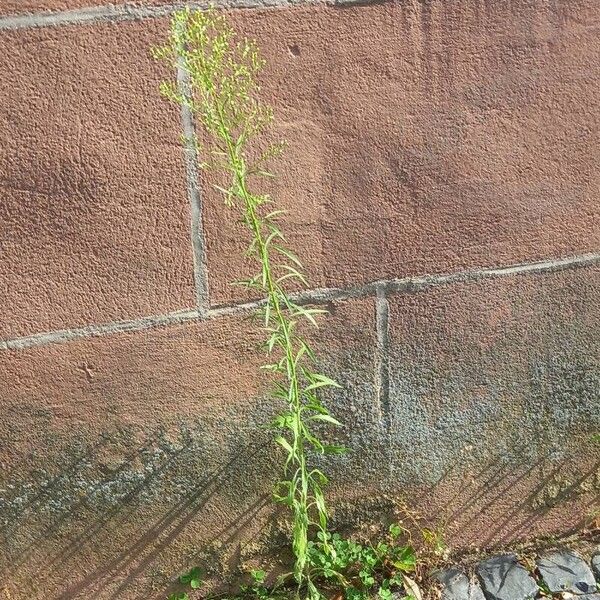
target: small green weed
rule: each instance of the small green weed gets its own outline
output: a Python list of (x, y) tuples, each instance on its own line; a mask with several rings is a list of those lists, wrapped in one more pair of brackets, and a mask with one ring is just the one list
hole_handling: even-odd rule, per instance
[[(384, 538), (376, 542), (361, 541), (343, 537), (336, 533), (318, 532), (316, 540), (307, 542), (307, 576), (299, 587), (291, 573), (279, 577), (275, 586), (267, 587), (267, 573), (263, 570), (250, 571), (251, 583), (241, 586), (238, 594), (228, 595), (204, 595), (205, 600), (289, 600), (309, 597), (340, 600), (392, 600), (398, 593), (408, 600), (423, 600), (418, 583), (424, 567), (433, 557), (440, 556), (439, 548), (442, 544), (440, 535), (429, 530), (421, 530), (425, 547), (423, 553), (424, 558), (420, 558), (412, 544), (410, 533), (399, 524), (393, 524)], [(168, 600), (188, 600), (188, 595), (174, 595)], [(183, 577), (189, 580), (189, 573)]]
[(416, 570), (417, 558), (414, 548), (410, 545), (397, 544), (395, 541), (403, 530), (396, 524), (390, 528), (389, 538), (375, 544), (359, 542), (343, 538), (338, 534), (318, 534), (318, 541), (309, 543), (309, 561), (312, 572), (312, 580), (323, 582), (322, 587), (341, 591), (347, 600), (364, 600), (376, 594), (383, 600), (390, 600), (393, 590), (400, 590), (405, 586), (407, 576)]
[(241, 592), (241, 596), (253, 598), (260, 600), (271, 600), (277, 597), (276, 590), (270, 589), (265, 585), (266, 573), (264, 570), (252, 570), (250, 573), (252, 580), (252, 584), (241, 586), (240, 590)]
[(198, 589), (202, 584), (202, 573), (200, 567), (194, 567), (188, 572), (180, 576), (179, 579), (180, 583), (185, 584), (189, 584), (192, 589)]
[[(179, 576), (178, 580), (182, 585), (187, 585), (194, 590), (198, 589), (203, 585), (202, 570), (198, 567), (194, 567), (187, 572)], [(186, 592), (177, 592), (169, 595), (169, 600), (190, 600), (189, 594)]]

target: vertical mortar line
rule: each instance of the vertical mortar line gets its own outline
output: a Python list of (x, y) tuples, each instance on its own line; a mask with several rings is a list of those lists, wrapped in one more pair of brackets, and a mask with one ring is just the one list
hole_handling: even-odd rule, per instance
[[(196, 143), (196, 135), (193, 112), (184, 102), (181, 107), (181, 116), (184, 140), (184, 153), (186, 170), (187, 190), (191, 214), (191, 237), (194, 267), (194, 277), (197, 309), (201, 313), (209, 310), (209, 292), (208, 273), (206, 257), (206, 245), (202, 219), (202, 195), (200, 187), (198, 154)], [(178, 88), (183, 97), (187, 99), (191, 98), (191, 88), (189, 74), (183, 64), (183, 57), (179, 56), (177, 60), (177, 80)]]
[(383, 285), (378, 285), (376, 289), (376, 321), (377, 343), (377, 361), (375, 379), (376, 379), (378, 408), (381, 423), (388, 429), (390, 424), (389, 371), (389, 303), (386, 290)]

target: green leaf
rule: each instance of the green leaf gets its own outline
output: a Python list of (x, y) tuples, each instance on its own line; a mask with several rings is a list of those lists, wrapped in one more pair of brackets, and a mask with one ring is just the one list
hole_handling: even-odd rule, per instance
[(342, 388), (339, 384), (330, 378), (324, 375), (320, 374), (311, 374), (310, 377), (312, 383), (303, 390), (308, 391), (322, 387), (329, 387)]
[(292, 311), (292, 316), (301, 316), (305, 318), (311, 322), (315, 327), (318, 327), (318, 323), (314, 317), (318, 315), (325, 314), (329, 312), (321, 309), (309, 308), (308, 309), (296, 304), (290, 302), (288, 306)]
[(230, 285), (234, 286), (243, 287), (250, 289), (257, 289), (260, 287), (257, 282), (256, 278), (252, 278), (252, 279), (233, 281)]
[(369, 588), (373, 586), (375, 582), (375, 580), (370, 570), (362, 569), (359, 573), (359, 577), (361, 581), (365, 587)]
[(328, 414), (318, 414), (310, 417), (310, 420), (315, 420), (324, 421), (337, 426), (341, 426), (342, 424), (337, 420), (330, 415)]
[(303, 274), (293, 267), (289, 265), (281, 265), (281, 268), (288, 272), (284, 275), (280, 276), (277, 280), (277, 283), (281, 283), (287, 279), (291, 278), (295, 278), (302, 282), (304, 285), (308, 286), (308, 282)]
[(180, 583), (184, 584), (188, 584), (194, 589), (198, 589), (202, 585), (202, 581), (201, 577), (202, 573), (200, 567), (194, 567), (188, 572), (180, 576), (179, 579)]
[(397, 569), (404, 572), (411, 572), (415, 570), (417, 561), (415, 550), (410, 546), (399, 548), (394, 558), (390, 563)]
[(368, 596), (365, 592), (360, 591), (350, 585), (344, 592), (346, 600), (367, 600)]
[(284, 239), (282, 233), (274, 227), (271, 227), (271, 232), (264, 242), (265, 246), (267, 246), (271, 245), (273, 239), (277, 238)]
[(318, 481), (320, 485), (324, 485), (328, 483), (328, 479), (321, 470), (315, 468), (310, 472), (308, 476)]
[(216, 184), (213, 184), (212, 187), (213, 187), (220, 192), (228, 197), (232, 196), (233, 195), (233, 191), (231, 189), (227, 189), (220, 186)]
[(264, 323), (265, 327), (268, 327), (270, 322), (271, 312), (271, 303), (269, 302), (268, 301), (264, 309)]
[[(283, 503), (292, 506), (293, 504), (293, 486), (292, 482), (288, 481), (280, 481), (274, 486), (273, 496), (277, 502)], [(277, 492), (281, 487), (285, 491), (285, 495)]]
[(278, 429), (289, 429), (292, 427), (293, 415), (288, 413), (284, 413), (275, 417), (271, 423), (271, 427)]
[(310, 401), (306, 402), (305, 407), (308, 410), (314, 411), (320, 414), (330, 414), (326, 407), (324, 407), (312, 393), (308, 392), (306, 395)]
[(269, 353), (273, 352), (273, 348), (275, 345), (281, 338), (278, 332), (274, 332), (270, 337), (267, 342), (267, 348)]
[(303, 266), (297, 257), (290, 251), (283, 247), (273, 243), (273, 248), (286, 257), (290, 260), (300, 268), (303, 268)]
[(322, 597), (320, 593), (312, 581), (308, 580), (307, 583), (307, 589), (309, 593), (309, 600), (321, 600)]
[(259, 583), (263, 583), (266, 577), (266, 572), (263, 570), (251, 570), (251, 575), (255, 582)]
[(315, 489), (314, 494), (315, 502), (317, 507), (319, 518), (319, 523), (322, 529), (326, 531), (327, 525), (327, 512), (324, 497), (320, 489)]
[(304, 439), (314, 447), (320, 453), (324, 454), (324, 446), (322, 442), (317, 438), (304, 426)]
[(275, 441), (283, 447), (290, 455), (294, 455), (294, 451), (292, 447), (286, 439), (282, 436), (275, 437)]
[(400, 536), (403, 530), (398, 524), (393, 524), (389, 526), (389, 531), (390, 533), (392, 538), (396, 538)]
[(287, 211), (280, 209), (271, 212), (266, 215), (265, 215), (264, 219), (266, 220), (270, 220), (284, 214), (286, 214)]
[(392, 600), (393, 596), (393, 594), (389, 588), (387, 588), (381, 587), (378, 591), (378, 595), (381, 600)]

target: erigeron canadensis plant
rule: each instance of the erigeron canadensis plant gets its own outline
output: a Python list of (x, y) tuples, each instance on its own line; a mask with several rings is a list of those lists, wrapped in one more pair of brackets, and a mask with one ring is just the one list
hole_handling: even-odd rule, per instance
[[(274, 589), (265, 587), (266, 573), (261, 570), (251, 572), (252, 585), (242, 586), (240, 596), (271, 600), (302, 596), (314, 600), (343, 595), (346, 600), (391, 599), (393, 591), (402, 588), (408, 599), (421, 600), (419, 588), (412, 578), (420, 569), (409, 530), (398, 524), (392, 524), (386, 537), (375, 544), (346, 539), (328, 530), (328, 511), (323, 492), (328, 477), (314, 465), (314, 454), (343, 454), (347, 449), (322, 441), (315, 428), (318, 423), (340, 426), (319, 397), (323, 389), (340, 386), (318, 370), (316, 356), (301, 332), (302, 323), (317, 326), (317, 318), (326, 311), (298, 304), (289, 292), (290, 284), (308, 286), (300, 260), (290, 251), (278, 223), (283, 213), (261, 189), (261, 181), (274, 176), (268, 171), (268, 161), (282, 150), (281, 145), (267, 144), (260, 154), (262, 136), (273, 121), (273, 111), (259, 99), (257, 76), (264, 65), (254, 41), (237, 38), (224, 16), (213, 9), (204, 12), (185, 9), (174, 14), (169, 41), (154, 54), (185, 73), (190, 89), (182, 90), (175, 81), (162, 83), (161, 91), (170, 100), (189, 109), (204, 130), (205, 146), (192, 139), (202, 160), (202, 167), (226, 176), (227, 184), (214, 186), (223, 196), (226, 205), (240, 214), (249, 234), (247, 254), (257, 264), (257, 273), (242, 284), (265, 300), (258, 312), (265, 335), (264, 347), (269, 360), (263, 367), (273, 375), (272, 395), (282, 409), (271, 424), (276, 431), (275, 441), (285, 452), (281, 479), (276, 485), (274, 498), (289, 507), (292, 517), (292, 547), (295, 558), (293, 574), (280, 578)], [(181, 584), (196, 591), (202, 584), (202, 571), (195, 567), (178, 578)], [(438, 557), (443, 546), (440, 537), (430, 530), (421, 528), (413, 519), (425, 542)], [(172, 594), (171, 600), (189, 600), (188, 592)], [(290, 576), (296, 584), (290, 587)]]
[(273, 120), (273, 111), (258, 98), (259, 89), (256, 78), (264, 63), (254, 42), (237, 37), (224, 16), (213, 9), (203, 12), (186, 9), (174, 14), (169, 42), (154, 53), (185, 72), (189, 81), (189, 91), (182, 91), (175, 81), (162, 83), (161, 91), (169, 99), (188, 108), (203, 128), (208, 143), (201, 147), (195, 139), (204, 168), (227, 174), (228, 184), (214, 187), (223, 195), (226, 205), (240, 214), (249, 234), (247, 253), (257, 264), (257, 273), (242, 284), (265, 299), (259, 312), (266, 338), (265, 347), (270, 361), (262, 367), (273, 374), (273, 396), (283, 408), (272, 424), (277, 431), (275, 441), (285, 452), (282, 478), (275, 487), (275, 499), (290, 508), (292, 515), (292, 546), (295, 557), (294, 577), (311, 598), (321, 597), (311, 577), (309, 536), (314, 531), (329, 550), (328, 512), (323, 492), (328, 477), (312, 462), (313, 454), (341, 454), (345, 448), (321, 441), (314, 427), (317, 423), (340, 425), (320, 399), (320, 393), (324, 388), (339, 387), (330, 377), (317, 371), (315, 354), (301, 332), (301, 325), (306, 322), (316, 327), (318, 317), (325, 310), (301, 305), (293, 300), (288, 291), (291, 283), (308, 286), (301, 262), (289, 249), (279, 223), (282, 213), (269, 196), (261, 191), (261, 180), (274, 176), (267, 169), (267, 161), (282, 150), (280, 145), (269, 144), (256, 160), (252, 158), (263, 134)]

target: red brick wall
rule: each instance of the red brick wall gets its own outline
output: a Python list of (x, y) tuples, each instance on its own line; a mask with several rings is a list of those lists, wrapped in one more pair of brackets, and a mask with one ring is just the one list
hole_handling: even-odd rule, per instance
[[(332, 310), (317, 335), (324, 368), (344, 383), (344, 390), (327, 399), (346, 426), (340, 435), (355, 451), (324, 466), (334, 474), (331, 497), (340, 521), (376, 520), (390, 509), (382, 492), (405, 498), (434, 522), (445, 523), (449, 544), (488, 546), (580, 526), (599, 497), (600, 458), (588, 435), (600, 427), (600, 209), (597, 161), (600, 105), (600, 7), (596, 1), (407, 1), (360, 5), (311, 4), (230, 11), (235, 28), (258, 40), (268, 62), (261, 88), (276, 112), (276, 135), (289, 141), (272, 192), (288, 212), (286, 228), (291, 243), (305, 262), (313, 288), (307, 294)], [(259, 333), (246, 319), (249, 299), (229, 283), (246, 275), (244, 234), (179, 140), (188, 118), (158, 97), (158, 82), (172, 75), (148, 53), (166, 37), (173, 4), (157, 1), (91, 7), (92, 0), (5, 0), (0, 3), (0, 235), (2, 308), (0, 321), (0, 583), (13, 598), (163, 598), (176, 573), (201, 561), (214, 566), (216, 581), (227, 582), (233, 563), (264, 552), (280, 539), (268, 497), (279, 459), (260, 426), (275, 409), (260, 372)]]

